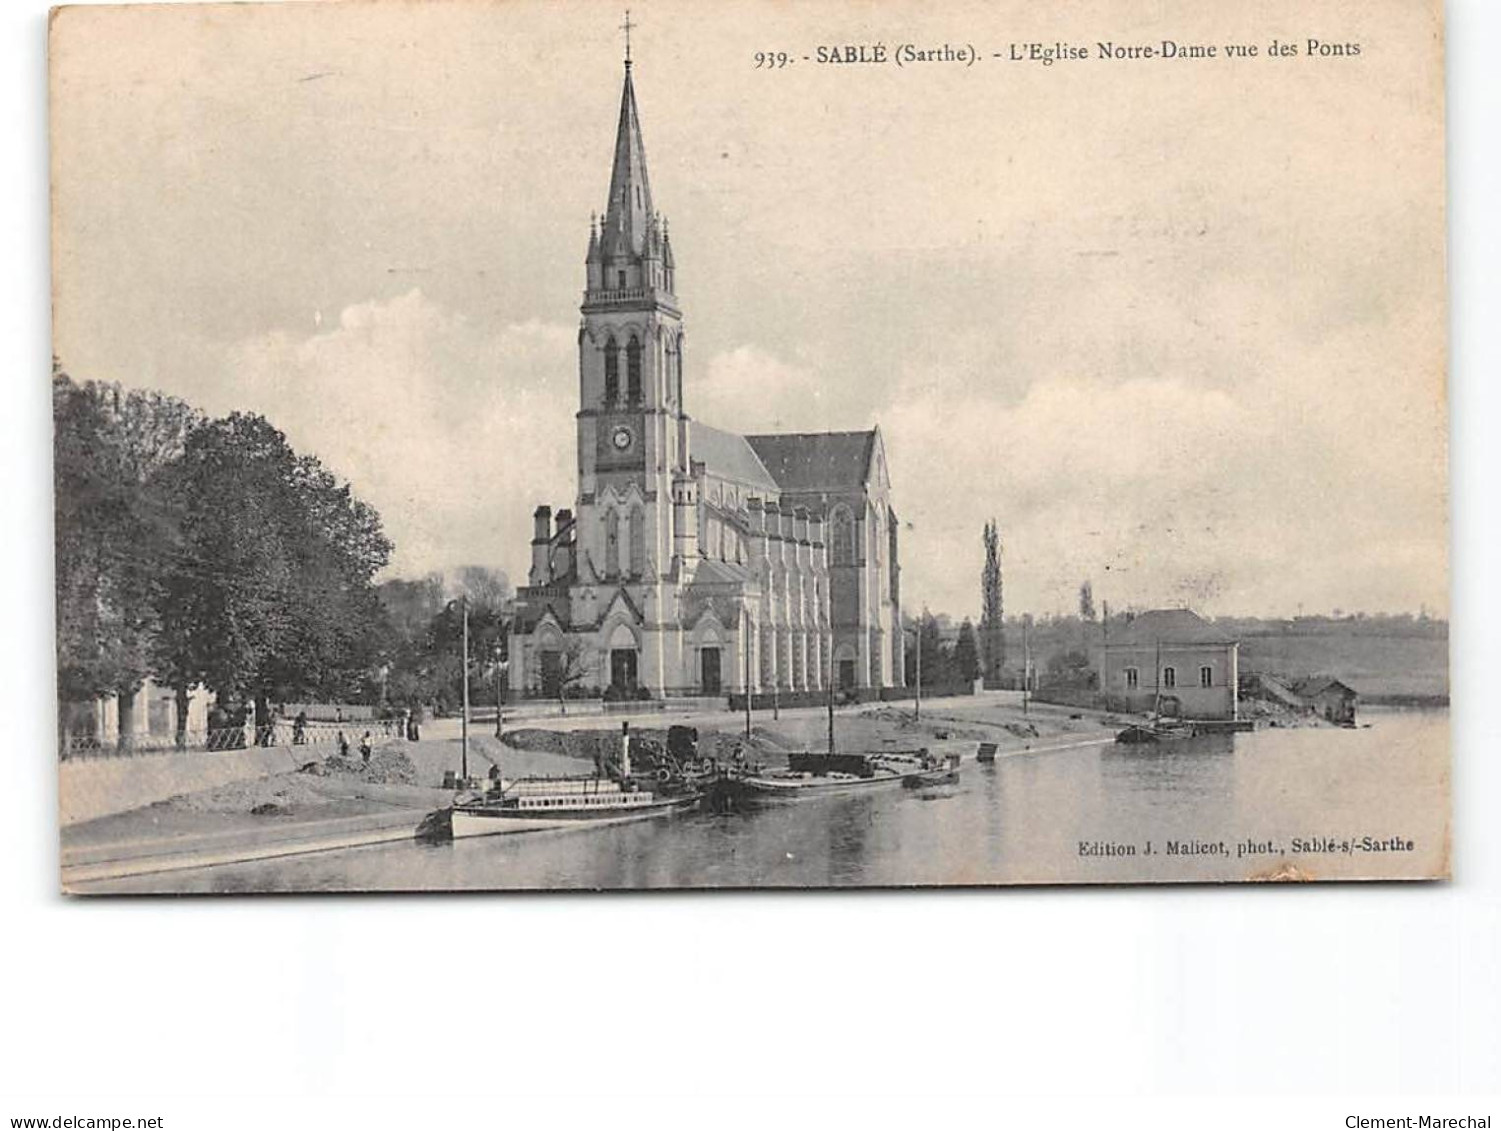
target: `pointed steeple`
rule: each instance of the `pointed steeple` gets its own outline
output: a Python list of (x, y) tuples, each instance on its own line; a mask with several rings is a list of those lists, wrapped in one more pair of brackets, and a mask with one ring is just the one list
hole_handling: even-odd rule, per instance
[(627, 58), (607, 208), (601, 242), (607, 253), (616, 254), (623, 250), (638, 258), (645, 252), (649, 220), (653, 212), (643, 139), (632, 79), (631, 64)]

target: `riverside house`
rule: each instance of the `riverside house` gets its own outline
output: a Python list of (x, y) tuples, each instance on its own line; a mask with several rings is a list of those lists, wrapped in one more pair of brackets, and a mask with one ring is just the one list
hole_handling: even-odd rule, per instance
[(1158, 703), (1162, 713), (1189, 719), (1229, 720), (1238, 718), (1238, 641), (1187, 609), (1159, 609), (1138, 614), (1122, 629), (1113, 625), (1104, 647), (1102, 688), (1109, 702), (1133, 711), (1148, 712)]

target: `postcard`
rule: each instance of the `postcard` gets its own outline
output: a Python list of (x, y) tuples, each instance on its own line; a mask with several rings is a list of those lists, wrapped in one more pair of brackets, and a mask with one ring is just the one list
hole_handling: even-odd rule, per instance
[(638, 0), (634, 3), (372, 2), (58, 8), (50, 26), (59, 791), (63, 889), (74, 894), (943, 886), (1447, 879), (1451, 863), (1443, 27), (1440, 3), (1081, 0), (1070, 5)]

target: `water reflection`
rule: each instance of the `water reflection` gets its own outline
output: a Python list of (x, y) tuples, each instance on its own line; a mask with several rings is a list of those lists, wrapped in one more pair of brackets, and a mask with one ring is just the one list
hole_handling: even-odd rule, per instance
[(1174, 837), (1214, 840), (1270, 839), (1280, 843), (1335, 827), (1353, 834), (1412, 837), (1421, 848), (1405, 857), (1329, 857), (1299, 862), (1314, 876), (1415, 875), (1434, 872), (1447, 859), (1448, 715), (1372, 712), (1370, 730), (1273, 730), (1144, 748), (1104, 745), (1001, 758), (993, 767), (966, 762), (958, 785), (929, 793), (896, 789), (776, 805), (738, 816), (700, 815), (593, 830), (488, 838), (436, 845), (416, 842), (150, 877), (99, 886), (100, 890), (191, 890), (202, 891), (819, 886), (1245, 878), (1271, 861), (1151, 857), (1095, 859), (1080, 854), (1080, 842), (1144, 843)]

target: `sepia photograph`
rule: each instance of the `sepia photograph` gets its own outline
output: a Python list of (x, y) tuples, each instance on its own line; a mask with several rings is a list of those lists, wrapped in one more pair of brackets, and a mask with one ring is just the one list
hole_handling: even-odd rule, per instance
[(420, 3), (372, 2), (55, 8), (48, 33), (59, 883), (69, 895), (860, 888), (1445, 880), (1452, 876), (1444, 10), (1438, 2), (995, 5), (722, 3)]

